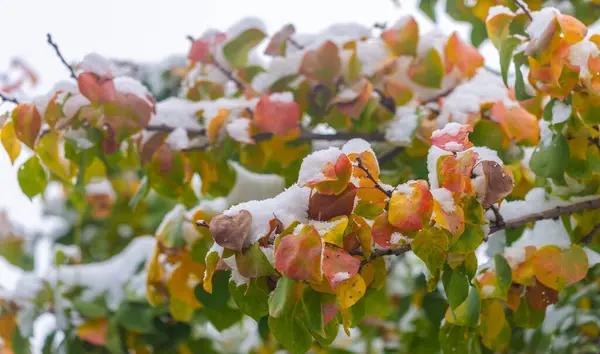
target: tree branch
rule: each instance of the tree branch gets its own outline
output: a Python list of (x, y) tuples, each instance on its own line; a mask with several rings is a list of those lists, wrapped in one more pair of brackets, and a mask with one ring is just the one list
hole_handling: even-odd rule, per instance
[[(165, 132), (169, 133), (175, 130), (175, 128), (164, 125), (148, 125), (148, 126), (144, 128), (144, 129), (148, 131)], [(196, 136), (203, 135), (207, 132), (206, 131), (205, 129), (186, 129), (188, 135), (191, 136)]]
[(76, 81), (77, 77), (71, 65), (69, 65), (63, 56), (57, 44), (53, 42), (52, 37), (50, 33), (48, 33), (47, 36), (47, 41), (54, 49), (57, 55), (65, 67), (69, 70), (71, 78), (75, 79)]
[(382, 165), (390, 161), (404, 150), (404, 146), (398, 146), (393, 149), (387, 153), (381, 156), (378, 160), (380, 165)]
[(8, 97), (0, 92), (0, 99), (4, 101), (13, 103), (18, 105), (19, 103), (19, 101), (18, 100), (14, 98)]
[(365, 173), (370, 180), (372, 180), (375, 185), (375, 188), (379, 190), (383, 193), (390, 198), (392, 197), (392, 192), (385, 189), (380, 185), (370, 172), (364, 165), (361, 158), (358, 155), (356, 158), (357, 164), (356, 166), (365, 172)]
[(515, 4), (516, 5), (523, 10), (524, 13), (528, 16), (530, 20), (533, 20), (533, 18), (530, 10), (526, 4), (521, 0), (513, 0)]
[[(531, 222), (549, 219), (553, 219), (564, 215), (568, 215), (588, 210), (600, 209), (600, 198), (579, 202), (565, 206), (560, 206), (539, 212), (528, 214), (518, 218), (502, 222), (498, 224), (491, 225), (489, 234), (506, 229), (513, 229), (521, 227)], [(373, 260), (378, 257), (393, 255), (399, 256), (411, 250), (410, 245), (405, 245), (394, 248), (374, 250), (371, 256), (361, 263), (365, 264)], [(598, 223), (590, 233), (583, 238), (579, 243), (588, 244), (596, 232), (600, 230), (600, 225)], [(349, 253), (353, 255), (363, 255), (362, 251), (356, 250)]]

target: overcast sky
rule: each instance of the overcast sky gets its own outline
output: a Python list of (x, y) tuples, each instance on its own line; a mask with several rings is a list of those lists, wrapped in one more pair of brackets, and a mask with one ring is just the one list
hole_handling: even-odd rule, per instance
[[(68, 61), (77, 61), (90, 52), (96, 52), (111, 58), (128, 59), (142, 61), (156, 61), (173, 54), (184, 54), (188, 49), (187, 34), (200, 35), (204, 29), (212, 27), (225, 29), (242, 17), (255, 16), (263, 19), (270, 34), (288, 23), (293, 23), (299, 32), (318, 32), (333, 23), (355, 22), (370, 26), (377, 22), (393, 23), (404, 15), (414, 15), (424, 33), (434, 25), (415, 8), (416, 0), (400, 0), (401, 7), (397, 7), (392, 0), (303, 0), (299, 1), (249, 0), (192, 1), (176, 0), (0, 0), (0, 48), (0, 72), (7, 68), (12, 56), (24, 58), (39, 75), (41, 81), (35, 92), (45, 92), (57, 81), (68, 77), (68, 73), (46, 42), (46, 33), (50, 32)], [(16, 172), (19, 164), (25, 161), (27, 157), (22, 155), (13, 167), (4, 150), (0, 147), (0, 209), (7, 208), (12, 219), (24, 224), (30, 230), (43, 227), (39, 213), (39, 203), (31, 203), (21, 192), (16, 180)], [(440, 27), (446, 34), (457, 30), (462, 38), (468, 39), (468, 26), (454, 23), (446, 16), (440, 16)], [(484, 54), (490, 65), (495, 66), (498, 60), (494, 50), (486, 44)], [(0, 113), (9, 108), (7, 104), (0, 106)]]

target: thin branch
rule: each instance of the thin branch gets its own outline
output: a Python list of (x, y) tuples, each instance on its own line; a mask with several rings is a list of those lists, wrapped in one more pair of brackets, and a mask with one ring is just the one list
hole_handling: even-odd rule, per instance
[(304, 49), (304, 46), (303, 46), (295, 40), (294, 40), (291, 36), (287, 38), (288, 42), (293, 45), (296, 49), (300, 50)]
[[(167, 132), (169, 133), (176, 129), (175, 128), (164, 125), (150, 125), (144, 128), (144, 129), (148, 131)], [(191, 136), (196, 136), (203, 135), (207, 132), (206, 131), (205, 129), (186, 129), (188, 135)]]
[(521, 0), (513, 0), (515, 4), (516, 5), (523, 10), (526, 15), (528, 16), (530, 20), (533, 20), (533, 18), (530, 10), (526, 4)]
[(515, 229), (532, 222), (548, 219), (556, 218), (565, 215), (573, 214), (587, 210), (600, 209), (600, 198), (579, 202), (565, 206), (558, 206), (554, 208), (525, 215), (521, 217), (503, 222), (499, 224), (490, 225), (490, 234), (491, 234), (504, 229)]
[[(501, 230), (518, 228), (532, 222), (549, 219), (553, 219), (564, 215), (568, 215), (588, 210), (600, 209), (600, 198), (598, 198), (575, 203), (567, 206), (560, 206), (539, 212), (528, 214), (521, 217), (503, 222), (499, 224), (491, 225), (489, 235)], [(399, 256), (410, 251), (410, 244), (390, 249), (380, 249), (374, 250), (371, 256), (362, 262), (363, 265), (373, 260), (378, 257), (393, 255)], [(589, 243), (596, 232), (600, 230), (600, 225), (598, 223), (590, 233), (583, 238), (579, 243), (585, 244)], [(359, 249), (351, 252), (352, 255), (364, 255)]]
[(357, 164), (356, 166), (362, 170), (363, 171), (364, 171), (368, 178), (374, 182), (375, 186), (375, 188), (379, 190), (383, 193), (390, 198), (392, 197), (392, 192), (385, 189), (380, 185), (370, 172), (364, 165), (361, 158), (360, 157), (356, 157)]
[(0, 92), (0, 99), (4, 101), (13, 103), (18, 105), (19, 103), (19, 101), (18, 100), (14, 98), (8, 97)]
[(380, 165), (382, 165), (390, 161), (404, 150), (404, 146), (398, 146), (393, 149), (387, 153), (381, 156), (378, 160)]
[(73, 79), (77, 79), (77, 77), (71, 65), (69, 65), (63, 56), (57, 44), (53, 42), (52, 37), (50, 33), (48, 33), (47, 36), (47, 41), (54, 49), (57, 55), (65, 67), (69, 70), (70, 74), (70, 75)]
[(304, 141), (318, 140), (325, 141), (350, 140), (356, 138), (360, 138), (372, 142), (381, 142), (385, 141), (385, 136), (380, 133), (363, 134), (357, 133), (352, 133), (340, 132), (333, 134), (324, 134), (314, 133), (307, 131), (303, 131), (301, 135), (297, 140)]
[(445, 97), (451, 94), (457, 86), (455, 86), (450, 88), (438, 95), (422, 102), (421, 105), (426, 105), (430, 103), (437, 103), (437, 102), (440, 98)]

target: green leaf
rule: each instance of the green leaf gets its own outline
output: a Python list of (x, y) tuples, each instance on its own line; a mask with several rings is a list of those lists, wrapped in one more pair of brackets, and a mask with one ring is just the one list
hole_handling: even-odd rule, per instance
[(242, 253), (236, 253), (235, 257), (239, 272), (242, 275), (249, 278), (257, 278), (263, 276), (267, 276), (275, 273), (275, 270), (268, 260), (263, 252), (260, 248), (259, 244), (257, 242), (247, 250)]
[(268, 304), (269, 292), (266, 283), (265, 278), (252, 279), (247, 285), (236, 286), (235, 282), (231, 281), (229, 283), (229, 291), (236, 304), (242, 313), (251, 317), (256, 321), (259, 322), (262, 317), (268, 315), (269, 311)]
[(510, 287), (512, 283), (512, 271), (509, 264), (504, 257), (500, 254), (494, 254), (494, 260), (497, 280), (497, 284), (496, 289), (499, 293), (502, 299), (506, 300)]
[(326, 335), (325, 333), (323, 317), (322, 315), (323, 297), (324, 294), (316, 292), (311, 287), (306, 287), (303, 293), (302, 298), (302, 304), (305, 314), (307, 318), (307, 324), (310, 330), (322, 336)]
[(501, 42), (501, 47), (499, 51), (500, 59), (500, 63), (502, 78), (506, 86), (508, 86), (508, 74), (509, 68), (513, 54), (515, 49), (521, 42), (521, 40), (515, 37), (509, 37), (505, 39), (505, 40)]
[(123, 302), (117, 311), (116, 318), (119, 324), (128, 330), (146, 333), (155, 331), (155, 328), (153, 324), (153, 319), (155, 315), (155, 310), (147, 304), (131, 302)]
[(446, 320), (451, 323), (463, 326), (474, 327), (478, 325), (480, 313), (481, 306), (481, 302), (480, 298), (479, 293), (476, 287), (470, 287), (469, 293), (467, 299), (453, 311), (446, 312)]
[(472, 26), (471, 33), (470, 38), (471, 36), (471, 42), (475, 47), (479, 47), (487, 38), (488, 37), (486, 28), (485, 23), (477, 18), (474, 18), (472, 22), (471, 21)]
[(475, 251), (483, 241), (484, 237), (484, 233), (482, 229), (478, 226), (473, 225), (469, 224), (465, 224), (465, 229), (463, 233), (455, 243), (450, 247), (449, 252), (467, 254)]
[(270, 296), (268, 300), (269, 314), (271, 317), (278, 318), (282, 314), (288, 312), (298, 300), (296, 296), (297, 286), (298, 286), (297, 282), (284, 276), (278, 280), (278, 282), (275, 289)]
[(448, 300), (450, 307), (454, 310), (467, 299), (469, 291), (469, 282), (461, 266), (453, 270), (447, 266), (442, 276), (442, 280), (444, 287)]
[(277, 340), (289, 351), (293, 354), (302, 354), (307, 352), (311, 347), (313, 340), (309, 330), (305, 324), (306, 320), (302, 306), (300, 302), (297, 302), (290, 311), (278, 318), (273, 317), (269, 317), (269, 328)]
[(129, 206), (134, 210), (136, 209), (138, 204), (146, 197), (150, 189), (150, 184), (148, 180), (147, 176), (144, 176), (138, 187), (138, 189), (134, 195), (129, 202)]
[(219, 309), (210, 308), (206, 307), (208, 308), (203, 308), (203, 312), (209, 320), (218, 331), (221, 331), (228, 328), (241, 321), (243, 316), (239, 310), (230, 307), (226, 307)]
[(104, 304), (102, 299), (87, 302), (80, 299), (74, 299), (73, 302), (73, 307), (82, 315), (87, 318), (92, 319), (100, 317), (107, 315), (107, 309)]
[(13, 354), (32, 354), (31, 347), (29, 340), (22, 335), (18, 327), (14, 329), (12, 339), (12, 348)]
[(408, 75), (412, 81), (423, 86), (431, 88), (440, 88), (444, 73), (444, 67), (441, 55), (439, 53), (436, 49), (432, 48), (427, 51), (425, 56), (421, 58), (415, 58), (409, 68)]
[(477, 146), (486, 146), (492, 149), (497, 150), (501, 150), (503, 146), (503, 139), (502, 132), (500, 126), (496, 123), (489, 120), (483, 120), (483, 119), (475, 124), (473, 133), (469, 134), (469, 138), (472, 143)]
[(34, 155), (21, 166), (18, 171), (18, 181), (23, 193), (31, 199), (35, 196), (43, 192), (48, 182), (46, 173), (38, 158)]
[(223, 48), (223, 54), (227, 61), (235, 68), (240, 68), (246, 66), (249, 51), (261, 42), (265, 37), (265, 33), (261, 30), (257, 28), (249, 28), (243, 32), (234, 39), (228, 42)]
[(440, 329), (439, 334), (439, 339), (440, 345), (444, 354), (481, 354), (481, 348), (478, 336), (476, 330), (466, 327), (453, 325), (446, 322)]
[(570, 149), (567, 140), (561, 135), (555, 135), (550, 144), (541, 143), (539, 148), (533, 153), (529, 164), (532, 171), (538, 176), (549, 178), (563, 179), (564, 173), (569, 164), (570, 156)]
[(367, 219), (374, 219), (378, 216), (383, 213), (384, 210), (376, 205), (370, 202), (362, 200), (359, 200), (354, 209), (353, 213), (359, 216), (363, 217)]
[(544, 108), (543, 117), (544, 120), (550, 122), (552, 121), (552, 111), (556, 102), (559, 100), (555, 98), (552, 98), (546, 105)]
[(437, 2), (437, 0), (420, 0), (419, 7), (423, 13), (424, 13), (434, 22), (436, 22), (436, 17), (435, 6)]
[(213, 288), (211, 293), (206, 292), (201, 284), (197, 285), (195, 289), (195, 295), (199, 302), (205, 307), (217, 310), (226, 308), (230, 296), (228, 283), (229, 283), (230, 272), (219, 271), (214, 274), (212, 281)]
[(446, 259), (446, 252), (449, 242), (447, 234), (438, 229), (432, 228), (427, 228), (418, 232), (411, 245), (411, 247), (415, 255), (419, 257), (426, 265), (432, 274), (441, 269)]
[(462, 198), (462, 203), (465, 216), (465, 223), (473, 225), (483, 225), (487, 223), (484, 217), (484, 211), (482, 206), (480, 202), (474, 197), (470, 196), (466, 196)]
[(515, 89), (515, 95), (517, 100), (521, 101), (526, 100), (532, 98), (527, 92), (522, 72), (520, 71), (521, 66), (527, 62), (527, 58), (523, 54), (519, 54), (514, 57), (515, 69), (516, 74)]
[(107, 336), (107, 340), (105, 345), (109, 352), (113, 354), (123, 354), (125, 353), (120, 331), (119, 322), (117, 317), (111, 317), (108, 323)]
[(543, 323), (545, 316), (545, 311), (539, 311), (532, 307), (527, 297), (522, 297), (520, 303), (519, 307), (514, 314), (515, 325), (519, 327), (526, 328), (537, 328)]

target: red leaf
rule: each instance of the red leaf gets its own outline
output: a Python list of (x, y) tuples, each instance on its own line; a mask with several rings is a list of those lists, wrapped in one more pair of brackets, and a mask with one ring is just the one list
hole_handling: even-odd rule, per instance
[(32, 149), (34, 149), (34, 144), (36, 139), (39, 134), (41, 127), (41, 117), (34, 105), (20, 104), (12, 111), (12, 116), (15, 132), (19, 140)]
[(463, 152), (474, 145), (468, 140), (468, 134), (474, 131), (472, 125), (461, 125), (457, 123), (449, 123), (442, 129), (434, 131), (431, 137), (431, 143), (441, 149), (452, 152)]
[(350, 215), (354, 207), (354, 203), (357, 192), (357, 188), (351, 183), (349, 183), (344, 191), (337, 195), (330, 195), (318, 193), (318, 192), (312, 195), (309, 202), (309, 207), (308, 214), (311, 219), (321, 221), (327, 221), (335, 217), (343, 215)]
[(254, 118), (256, 123), (263, 130), (278, 135), (285, 135), (297, 127), (300, 117), (300, 109), (298, 103), (294, 102), (282, 102), (273, 100), (268, 96), (263, 96), (258, 103), (255, 110)]
[(353, 257), (344, 250), (342, 249), (330, 247), (325, 247), (324, 251), (322, 268), (324, 274), (327, 278), (333, 290), (335, 290), (336, 286), (343, 281), (348, 279), (357, 274), (360, 266), (360, 260)]
[(285, 50), (288, 39), (295, 33), (295, 27), (291, 24), (287, 24), (281, 29), (276, 33), (272, 37), (264, 53), (265, 54), (271, 56), (285, 56)]
[(303, 58), (300, 70), (301, 73), (310, 79), (327, 84), (332, 82), (340, 75), (341, 67), (341, 60), (339, 54), (339, 49), (335, 43), (328, 40), (316, 51), (307, 51)]
[(291, 234), (282, 237), (275, 251), (274, 260), (274, 264), (277, 271), (291, 279), (298, 280), (304, 280), (319, 281), (322, 279), (321, 268), (321, 260), (323, 249), (321, 237), (314, 226), (307, 225), (303, 227), (301, 231), (297, 235)]
[(378, 216), (375, 220), (371, 230), (371, 234), (374, 242), (381, 247), (388, 248), (393, 247), (390, 241), (392, 233), (396, 231), (393, 225), (390, 224), (388, 218), (388, 212), (386, 211)]

